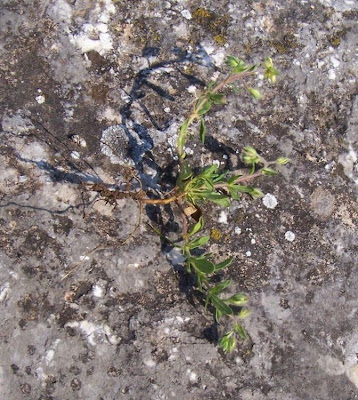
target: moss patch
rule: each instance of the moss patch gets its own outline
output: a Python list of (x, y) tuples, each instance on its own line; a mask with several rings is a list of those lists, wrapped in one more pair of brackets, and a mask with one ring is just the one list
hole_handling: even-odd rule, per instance
[(204, 8), (198, 8), (192, 13), (192, 17), (194, 22), (210, 32), (213, 36), (213, 40), (220, 45), (223, 46), (227, 41), (225, 37), (228, 25), (229, 19), (229, 15), (226, 14), (222, 15), (217, 14), (208, 10)]
[(299, 47), (296, 39), (294, 35), (292, 34), (287, 34), (280, 40), (275, 40), (270, 42), (271, 46), (274, 47), (279, 54), (284, 54), (289, 53)]

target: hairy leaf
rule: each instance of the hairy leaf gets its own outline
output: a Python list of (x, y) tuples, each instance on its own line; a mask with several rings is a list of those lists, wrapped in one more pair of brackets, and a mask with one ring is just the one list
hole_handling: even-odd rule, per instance
[(205, 258), (200, 258), (190, 257), (189, 261), (192, 266), (193, 266), (195, 270), (207, 275), (211, 274), (213, 273), (215, 269), (214, 264)]
[(224, 104), (225, 102), (225, 96), (222, 94), (210, 94), (210, 100), (212, 100), (214, 104), (218, 105), (220, 104)]
[(231, 264), (234, 259), (232, 256), (231, 258), (229, 258), (216, 265), (215, 266), (215, 271), (218, 271), (223, 269), (227, 267)]
[(188, 179), (193, 175), (193, 171), (192, 170), (188, 164), (189, 163), (184, 162), (183, 163), (180, 170), (179, 176), (179, 180), (184, 181)]
[(202, 229), (204, 225), (204, 221), (203, 217), (200, 217), (199, 220), (192, 228), (189, 232), (188, 235), (189, 237), (194, 235)]
[(185, 120), (183, 124), (180, 127), (179, 131), (179, 135), (177, 144), (178, 150), (179, 155), (183, 158), (183, 151), (186, 140), (187, 130), (189, 124), (189, 120)]
[(233, 313), (233, 311), (230, 306), (229, 306), (222, 300), (217, 296), (215, 295), (211, 295), (210, 298), (212, 304), (215, 308), (219, 310), (222, 315), (232, 315)]
[(217, 172), (218, 168), (219, 167), (215, 164), (212, 165), (208, 167), (203, 171), (201, 175), (204, 177), (211, 177), (211, 175)]
[(197, 112), (198, 115), (201, 116), (205, 114), (210, 110), (211, 106), (211, 100), (207, 100)]
[(188, 247), (189, 249), (193, 249), (204, 245), (210, 240), (210, 236), (202, 236), (189, 242)]
[(213, 295), (217, 295), (223, 292), (230, 284), (232, 280), (230, 279), (229, 279), (222, 282), (210, 289), (209, 290), (210, 295), (215, 294)]
[(225, 353), (230, 353), (235, 349), (236, 345), (236, 339), (232, 332), (229, 332), (226, 334), (220, 339), (219, 344), (219, 345)]

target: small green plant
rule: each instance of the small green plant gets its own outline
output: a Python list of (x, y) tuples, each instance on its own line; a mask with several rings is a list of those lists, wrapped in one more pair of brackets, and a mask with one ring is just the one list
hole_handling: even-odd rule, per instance
[[(202, 294), (205, 300), (205, 311), (213, 313), (215, 320), (219, 323), (225, 316), (231, 320), (230, 329), (219, 339), (219, 344), (223, 351), (230, 353), (236, 348), (237, 340), (246, 338), (247, 336), (241, 322), (251, 312), (245, 307), (249, 299), (244, 293), (239, 293), (229, 296), (225, 294), (231, 282), (231, 278), (217, 283), (218, 272), (228, 267), (232, 263), (233, 257), (218, 263), (213, 260), (212, 254), (205, 252), (203, 247), (209, 242), (210, 236), (201, 234), (204, 228), (204, 219), (201, 207), (203, 203), (212, 202), (223, 207), (228, 207), (232, 200), (240, 200), (242, 195), (248, 195), (254, 199), (261, 198), (263, 194), (261, 190), (247, 183), (261, 176), (271, 176), (277, 173), (275, 167), (289, 162), (289, 158), (281, 157), (274, 161), (267, 161), (252, 147), (245, 147), (242, 152), (241, 159), (247, 168), (245, 173), (234, 171), (220, 171), (217, 165), (210, 165), (196, 174), (186, 158), (185, 146), (192, 135), (191, 130), (194, 123), (198, 124), (199, 138), (204, 144), (206, 135), (205, 115), (216, 105), (222, 105), (226, 103), (226, 97), (222, 92), (225, 87), (237, 88), (233, 85), (238, 83), (256, 100), (261, 99), (261, 92), (256, 88), (251, 87), (248, 83), (256, 75), (259, 68), (263, 69), (265, 79), (274, 83), (279, 72), (274, 66), (271, 58), (267, 58), (260, 66), (247, 64), (237, 57), (229, 56), (227, 62), (230, 72), (223, 80), (216, 83), (212, 82), (197, 100), (190, 115), (180, 126), (177, 144), (177, 151), (179, 160), (178, 175), (175, 187), (161, 198), (157, 199), (148, 199), (142, 189), (138, 192), (126, 194), (139, 202), (141, 207), (145, 204), (152, 204), (163, 205), (171, 203), (176, 205), (180, 211), (182, 230), (181, 236), (176, 243), (167, 240), (175, 246), (179, 247), (185, 259), (187, 273), (196, 275), (197, 288)], [(119, 197), (124, 194), (118, 193)]]

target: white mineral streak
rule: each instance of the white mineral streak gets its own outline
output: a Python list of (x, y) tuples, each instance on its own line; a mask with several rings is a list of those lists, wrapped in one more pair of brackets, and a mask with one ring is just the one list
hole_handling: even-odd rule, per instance
[(340, 155), (338, 159), (339, 163), (343, 166), (343, 168), (345, 175), (355, 182), (357, 185), (358, 183), (358, 178), (354, 172), (356, 161), (357, 163), (358, 157), (356, 152), (353, 148), (351, 144), (349, 144), (349, 146), (348, 153), (342, 154)]
[(7, 298), (11, 291), (9, 282), (5, 282), (4, 284), (0, 286), (0, 302), (4, 302)]
[(120, 343), (122, 339), (114, 334), (112, 330), (108, 325), (104, 324), (97, 325), (88, 321), (84, 320), (79, 322), (77, 321), (73, 321), (66, 324), (65, 327), (75, 328), (79, 328), (92, 346), (96, 346), (98, 339), (101, 343), (106, 339), (108, 343), (113, 344), (111, 345), (116, 345)]
[(116, 8), (111, 0), (103, 0), (101, 3), (97, 3), (90, 15), (90, 19), (93, 23), (87, 23), (83, 25), (80, 32), (76, 34), (69, 34), (70, 41), (83, 53), (91, 51), (97, 51), (100, 55), (105, 55), (113, 49), (113, 41), (108, 29), (108, 24), (109, 24), (111, 15), (115, 14)]

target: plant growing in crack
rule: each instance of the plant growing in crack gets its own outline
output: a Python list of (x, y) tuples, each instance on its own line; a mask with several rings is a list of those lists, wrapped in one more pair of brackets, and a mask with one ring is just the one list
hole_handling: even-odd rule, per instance
[[(228, 297), (225, 293), (231, 282), (231, 278), (217, 283), (217, 274), (229, 266), (234, 258), (229, 258), (219, 263), (215, 262), (211, 253), (206, 253), (203, 247), (210, 241), (210, 236), (201, 234), (204, 228), (204, 217), (201, 208), (201, 204), (210, 201), (222, 207), (228, 207), (232, 200), (240, 200), (241, 196), (246, 194), (255, 199), (263, 196), (261, 190), (247, 184), (261, 176), (271, 176), (277, 173), (275, 167), (289, 163), (289, 158), (281, 157), (274, 161), (267, 161), (252, 147), (244, 147), (242, 154), (242, 161), (247, 167), (245, 171), (219, 171), (218, 166), (212, 165), (207, 167), (199, 173), (195, 173), (186, 158), (185, 146), (191, 135), (191, 128), (194, 123), (198, 124), (200, 140), (204, 144), (206, 135), (205, 116), (214, 105), (223, 105), (226, 101), (225, 95), (221, 93), (224, 88), (240, 84), (256, 101), (262, 97), (259, 90), (249, 86), (249, 82), (257, 73), (260, 68), (264, 71), (264, 79), (274, 83), (279, 72), (274, 66), (271, 58), (267, 58), (261, 65), (247, 65), (244, 61), (233, 56), (229, 56), (227, 62), (230, 72), (225, 78), (217, 83), (212, 82), (194, 104), (192, 112), (180, 127), (177, 143), (177, 150), (179, 162), (178, 176), (175, 187), (160, 198), (149, 198), (143, 190), (139, 180), (140, 189), (136, 191), (118, 192), (111, 194), (117, 198), (130, 197), (139, 202), (141, 211), (144, 204), (154, 204), (159, 205), (174, 204), (178, 207), (181, 217), (182, 232), (179, 240), (175, 243), (166, 238), (174, 247), (179, 247), (185, 259), (187, 273), (195, 275), (198, 289), (205, 299), (205, 311), (211, 310), (218, 324), (225, 316), (231, 321), (229, 330), (219, 339), (219, 344), (224, 352), (232, 352), (236, 347), (238, 338), (243, 339), (247, 337), (241, 322), (250, 312), (245, 306), (249, 299), (244, 293), (237, 293)], [(163, 236), (157, 229), (153, 228), (159, 234)], [(140, 219), (136, 228), (140, 225)]]

